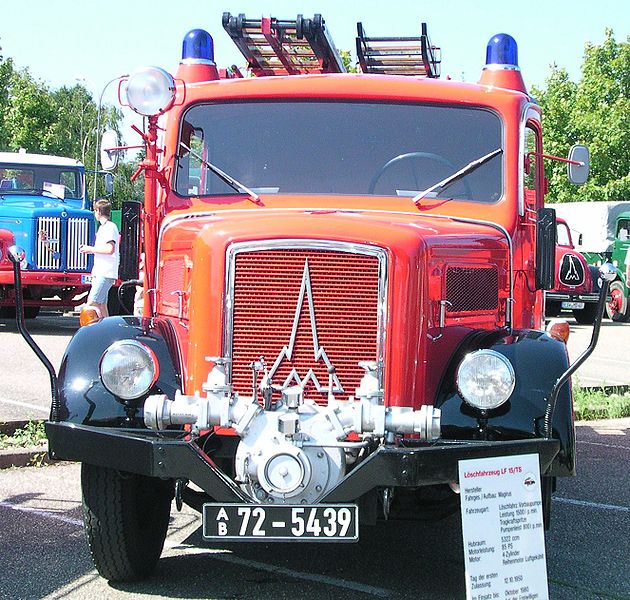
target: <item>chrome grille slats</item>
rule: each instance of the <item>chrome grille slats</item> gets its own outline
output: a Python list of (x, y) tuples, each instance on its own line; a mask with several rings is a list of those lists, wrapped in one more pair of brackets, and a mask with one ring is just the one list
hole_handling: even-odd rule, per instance
[(60, 251), (61, 243), (61, 219), (58, 217), (39, 217), (37, 223), (36, 264), (39, 269), (54, 270), (60, 270), (61, 266), (61, 255)]
[(82, 244), (88, 244), (90, 240), (90, 224), (88, 218), (72, 217), (65, 221), (58, 217), (38, 217), (35, 230), (36, 242), (36, 268), (42, 270), (59, 271), (63, 270), (83, 272), (88, 271), (89, 255), (80, 253), (79, 249)]
[(88, 255), (80, 253), (79, 249), (82, 244), (89, 244), (89, 222), (87, 218), (68, 218), (67, 251), (67, 270), (88, 271)]
[[(232, 360), (232, 379), (236, 392), (250, 395), (252, 378), (251, 362), (264, 355), (269, 370), (278, 362), (273, 378), (273, 384), (282, 385), (289, 381), (293, 368), (302, 380), (311, 369), (321, 388), (328, 388), (328, 374), (324, 358), (316, 359), (316, 343), (335, 369), (345, 396), (353, 394), (364, 372), (357, 363), (364, 360), (382, 361), (383, 331), (381, 314), (386, 282), (386, 256), (383, 250), (349, 244), (331, 243), (328, 249), (325, 243), (320, 242), (310, 247), (275, 247), (261, 249), (242, 245), (228, 257), (229, 282), (228, 287), (226, 353)], [(305, 393), (318, 402), (326, 402), (326, 392), (318, 391), (314, 381), (310, 378)], [(300, 307), (298, 302), (305, 279), (307, 270), (312, 297), (305, 293)], [(300, 313), (296, 335), (292, 339), (296, 310)], [(292, 350), (291, 361), (283, 354), (289, 346)], [(314, 315), (315, 335), (312, 328), (311, 307)], [(286, 385), (297, 383), (293, 380)]]

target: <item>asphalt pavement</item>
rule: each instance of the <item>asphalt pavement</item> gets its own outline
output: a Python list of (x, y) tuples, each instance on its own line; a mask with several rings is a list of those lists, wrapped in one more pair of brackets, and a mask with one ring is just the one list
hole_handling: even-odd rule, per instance
[[(137, 584), (111, 585), (100, 578), (92, 567), (82, 531), (79, 464), (61, 464), (0, 471), (0, 600), (47, 598), (155, 598), (266, 599), (299, 598), (303, 600), (381, 598), (448, 600), (465, 598), (461, 521), (457, 515), (436, 523), (385, 522), (362, 530), (359, 544), (325, 546), (280, 544), (236, 544), (228, 547), (200, 543), (198, 514), (189, 509), (173, 513), (166, 546), (155, 577)], [(630, 579), (627, 569), (630, 559), (630, 478), (627, 466), (630, 455), (630, 419), (577, 424), (578, 477), (561, 480), (553, 502), (552, 528), (546, 537), (549, 590), (552, 600), (630, 600)], [(46, 417), (49, 409), (50, 379), (11, 322), (0, 321), (3, 343), (0, 347), (0, 421)], [(576, 377), (581, 385), (618, 385), (629, 384), (630, 326), (605, 321), (600, 336), (600, 344)], [(58, 368), (66, 345), (78, 324), (74, 315), (45, 314), (28, 324), (34, 338)], [(573, 324), (569, 352), (574, 359), (587, 347), (592, 328)]]
[[(360, 600), (370, 598), (388, 598), (404, 600), (462, 600), (466, 597), (461, 522), (458, 514), (437, 522), (379, 522), (375, 527), (362, 527), (358, 544), (281, 544), (259, 543), (203, 544), (199, 536), (200, 515), (185, 507), (182, 512), (173, 511), (165, 549), (154, 576), (143, 582), (111, 585), (95, 573), (83, 535), (79, 464), (63, 464), (50, 467), (0, 470), (0, 600), (85, 599), (204, 598), (214, 600)], [(630, 419), (579, 424), (577, 428), (578, 477), (561, 479), (552, 504), (552, 527), (546, 536), (546, 556), (549, 596), (553, 600), (630, 600), (630, 484), (627, 465), (630, 457)]]

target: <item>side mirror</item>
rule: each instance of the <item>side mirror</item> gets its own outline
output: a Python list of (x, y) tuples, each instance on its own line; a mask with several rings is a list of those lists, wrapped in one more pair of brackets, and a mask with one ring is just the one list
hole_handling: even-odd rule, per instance
[(555, 261), (556, 239), (557, 234), (556, 229), (556, 217), (555, 210), (551, 208), (539, 208), (537, 213), (536, 246), (536, 288), (546, 290), (553, 289), (555, 285)]
[(583, 234), (581, 233), (580, 232), (578, 236), (578, 240), (577, 242), (578, 246), (582, 246), (583, 244)]
[(100, 160), (103, 171), (111, 171), (117, 167), (119, 150), (117, 149), (119, 145), (117, 133), (113, 130), (106, 130), (101, 138), (100, 155)]
[(590, 157), (588, 148), (583, 145), (576, 144), (571, 147), (568, 156), (569, 163), (567, 163), (567, 174), (570, 182), (577, 185), (582, 185), (587, 181), (590, 167)]

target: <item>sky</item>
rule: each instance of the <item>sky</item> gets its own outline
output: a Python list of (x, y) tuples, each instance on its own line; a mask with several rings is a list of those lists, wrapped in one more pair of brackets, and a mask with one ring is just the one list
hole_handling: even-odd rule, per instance
[(244, 60), (222, 27), (221, 18), (224, 12), (243, 13), (250, 19), (264, 15), (286, 20), (301, 14), (308, 18), (320, 13), (338, 49), (354, 52), (357, 21), (361, 21), (368, 36), (419, 36), (422, 22), (426, 22), (431, 43), (442, 48), (442, 76), (473, 82), (477, 81), (485, 60), (485, 50), (488, 40), (497, 33), (508, 33), (517, 40), (520, 66), (526, 86), (543, 86), (553, 63), (568, 70), (571, 80), (578, 81), (586, 42), (601, 44), (607, 28), (612, 28), (617, 41), (626, 41), (630, 33), (630, 0), (531, 0), (527, 2), (476, 0), (437, 0), (432, 3), (415, 0), (370, 0), (268, 1), (158, 0), (13, 0), (0, 23), (0, 45), (4, 59), (11, 57), (18, 68), (27, 68), (33, 76), (54, 88), (75, 85), (79, 79), (96, 100), (103, 94), (103, 103), (117, 104), (117, 85), (106, 86), (111, 79), (149, 65), (159, 66), (174, 74), (181, 57), (182, 38), (193, 28), (204, 28), (214, 37), (216, 66), (244, 65)]

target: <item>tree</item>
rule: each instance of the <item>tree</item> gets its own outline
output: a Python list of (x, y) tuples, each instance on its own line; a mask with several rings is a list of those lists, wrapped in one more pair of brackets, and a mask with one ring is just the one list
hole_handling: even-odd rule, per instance
[(8, 134), (5, 127), (4, 116), (7, 113), (9, 105), (10, 89), (10, 83), (12, 79), (14, 70), (13, 63), (10, 58), (5, 60), (1, 53), (0, 56), (0, 145), (2, 140), (6, 140)]
[(545, 90), (532, 89), (532, 94), (543, 107), (543, 125), (545, 132), (545, 152), (565, 157), (568, 149), (574, 142), (588, 145), (591, 153), (591, 168), (589, 181), (578, 189), (567, 182), (565, 165), (557, 162), (546, 161), (546, 171), (550, 181), (549, 202), (588, 201), (613, 201), (630, 199), (630, 37), (624, 42), (616, 42), (612, 30), (607, 29), (602, 45), (586, 44), (584, 58), (581, 70), (581, 80), (577, 83), (571, 82), (566, 71), (554, 65)]

